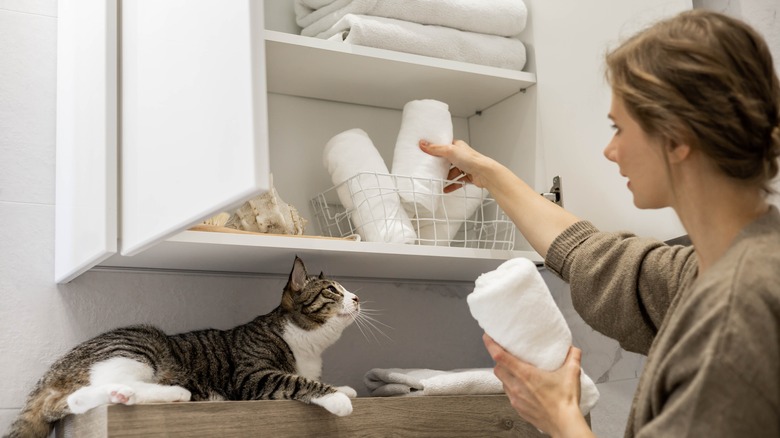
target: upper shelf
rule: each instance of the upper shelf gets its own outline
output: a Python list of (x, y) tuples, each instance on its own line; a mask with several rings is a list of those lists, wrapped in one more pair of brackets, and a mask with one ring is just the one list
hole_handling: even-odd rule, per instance
[(480, 274), (493, 270), (506, 260), (516, 257), (526, 257), (541, 265), (541, 258), (536, 252), (426, 246), (349, 241), (308, 237), (237, 234), (194, 231), (185, 231), (134, 256), (114, 255), (99, 265), (104, 267), (139, 268), (199, 271), (234, 272), (256, 274), (288, 274), (292, 261), (297, 254), (312, 270), (321, 270), (330, 276), (448, 281), (474, 281)]
[(498, 68), (342, 43), (270, 30), (265, 30), (268, 92), (387, 108), (400, 109), (410, 100), (427, 98), (446, 101), (453, 116), (468, 117), (534, 84), (537, 80), (533, 73)]

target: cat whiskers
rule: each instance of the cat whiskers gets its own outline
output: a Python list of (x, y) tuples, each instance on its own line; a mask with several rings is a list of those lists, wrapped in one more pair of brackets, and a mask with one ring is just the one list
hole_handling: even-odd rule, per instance
[(377, 332), (392, 342), (392, 338), (385, 333), (379, 326), (383, 326), (389, 329), (393, 329), (394, 328), (380, 321), (373, 316), (382, 312), (374, 309), (368, 309), (365, 307), (365, 303), (361, 303), (360, 309), (357, 309), (350, 311), (350, 315), (354, 320), (358, 328), (366, 339), (367, 341), (372, 342), (371, 337), (378, 343), (381, 342), (375, 333)]

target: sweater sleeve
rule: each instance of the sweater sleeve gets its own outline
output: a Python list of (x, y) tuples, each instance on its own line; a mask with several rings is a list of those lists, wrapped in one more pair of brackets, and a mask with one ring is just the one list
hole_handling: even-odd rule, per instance
[(696, 269), (696, 262), (692, 247), (670, 246), (658, 240), (641, 238), (628, 233), (616, 233), (600, 232), (590, 222), (582, 221), (572, 225), (555, 239), (547, 253), (546, 266), (570, 284), (572, 299), (575, 308), (585, 321), (596, 330), (617, 340), (624, 349), (646, 355), (674, 297), (684, 282), (692, 280)]

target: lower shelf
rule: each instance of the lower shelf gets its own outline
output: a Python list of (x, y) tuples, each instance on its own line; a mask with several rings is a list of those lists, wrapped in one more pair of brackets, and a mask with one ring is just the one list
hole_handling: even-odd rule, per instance
[(337, 277), (390, 278), (397, 280), (436, 280), (473, 282), (480, 274), (493, 270), (506, 260), (515, 257), (526, 257), (538, 264), (542, 263), (541, 257), (533, 251), (519, 251), (410, 245), (323, 239), (309, 236), (295, 237), (288, 236), (235, 234), (195, 231), (184, 231), (138, 254), (131, 256), (114, 255), (99, 265), (105, 268), (155, 269), (196, 271), (206, 271), (288, 275), (295, 256), (301, 257), (311, 273), (323, 270), (327, 276)]
[(334, 416), (320, 407), (293, 401), (246, 401), (171, 403), (128, 406), (120, 405), (101, 406), (83, 415), (70, 415), (57, 424), (56, 438), (141, 437), (240, 437), (257, 436), (280, 437), (447, 437), (541, 437), (546, 436), (516, 415), (505, 395), (486, 395), (482, 396), (442, 396), (379, 398), (366, 397), (353, 399), (353, 414), (345, 417)]

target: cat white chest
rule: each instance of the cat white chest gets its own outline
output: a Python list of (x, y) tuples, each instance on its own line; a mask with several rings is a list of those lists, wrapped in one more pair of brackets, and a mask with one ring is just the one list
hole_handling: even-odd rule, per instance
[(309, 378), (319, 380), (322, 372), (322, 359), (321, 355), (326, 348), (334, 343), (338, 338), (339, 333), (330, 327), (324, 327), (311, 331), (306, 331), (295, 325), (288, 322), (283, 333), (282, 337), (290, 347), (294, 355), (296, 362), (296, 370), (299, 375)]

